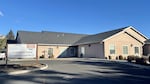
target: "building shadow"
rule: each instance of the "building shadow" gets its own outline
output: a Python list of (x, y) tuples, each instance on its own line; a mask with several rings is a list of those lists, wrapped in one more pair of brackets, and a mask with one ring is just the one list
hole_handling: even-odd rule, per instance
[[(18, 75), (9, 75), (1, 77), (0, 78), (1, 84), (15, 84), (23, 82), (23, 83), (32, 84), (134, 84), (132, 83), (140, 84), (145, 83), (145, 84), (149, 83), (150, 77), (150, 70), (147, 70), (134, 67), (126, 65), (115, 63), (117, 62), (101, 62), (97, 60), (98, 61), (78, 61), (72, 60), (74, 61), (64, 62), (66, 63), (80, 65), (89, 65), (93, 67), (98, 67), (98, 69), (94, 69), (84, 70), (86, 71), (82, 73), (84, 74), (79, 73), (75, 73), (63, 72), (54, 70), (46, 69), (48, 70), (43, 70), (32, 72), (26, 74)], [(108, 68), (115, 71), (101, 71), (101, 69), (109, 69), (106, 67), (110, 67)], [(87, 71), (89, 72), (91, 73), (87, 73)], [(59, 63), (64, 63), (62, 62), (61, 62)], [(126, 75), (121, 75), (124, 74)], [(67, 68), (69, 68), (68, 66)], [(119, 75), (116, 75), (117, 74)]]

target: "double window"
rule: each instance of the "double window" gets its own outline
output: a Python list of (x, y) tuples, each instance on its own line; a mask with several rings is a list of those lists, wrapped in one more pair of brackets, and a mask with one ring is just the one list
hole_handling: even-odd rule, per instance
[(109, 47), (110, 54), (115, 54), (115, 45), (111, 44)]

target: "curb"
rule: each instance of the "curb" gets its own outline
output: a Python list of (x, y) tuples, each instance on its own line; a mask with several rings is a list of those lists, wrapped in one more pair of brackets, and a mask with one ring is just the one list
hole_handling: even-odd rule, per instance
[(6, 73), (1, 73), (0, 76), (10, 75), (14, 75), (27, 73), (35, 71), (47, 69), (48, 67), (48, 66), (49, 65), (45, 64), (47, 66), (43, 67), (31, 70), (21, 70), (12, 72)]
[(137, 64), (132, 63), (123, 61), (114, 61), (112, 62), (117, 62), (121, 64), (132, 66), (139, 68), (146, 69), (150, 70), (150, 66), (146, 66)]
[[(73, 60), (84, 59), (82, 58), (52, 58), (48, 59), (50, 58), (47, 58), (43, 59), (38, 59), (39, 61), (46, 60)], [(9, 59), (9, 61), (13, 61), (11, 62), (16, 61), (32, 61), (37, 59)]]
[[(48, 60), (104, 60), (105, 61), (107, 59), (101, 59), (89, 58), (52, 58), (48, 59), (50, 58), (47, 58), (43, 59), (38, 59), (39, 61)], [(37, 59), (9, 59), (9, 61), (13, 61), (11, 62), (16, 61), (16, 62), (19, 61), (32, 61)]]

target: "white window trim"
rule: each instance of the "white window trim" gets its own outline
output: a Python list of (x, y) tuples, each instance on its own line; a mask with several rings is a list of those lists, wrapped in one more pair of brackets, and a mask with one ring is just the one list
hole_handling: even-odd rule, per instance
[(83, 45), (81, 48), (81, 53), (84, 57), (85, 53), (85, 47)]
[[(109, 47), (109, 54), (111, 55), (115, 55), (116, 53), (116, 48), (115, 44), (110, 44)], [(113, 54), (110, 53), (110, 46), (114, 45), (112, 46), (114, 46), (115, 53)]]
[[(141, 55), (141, 48), (140, 50), (141, 47), (137, 45), (134, 45), (133, 49), (134, 47), (134, 55), (141, 56), (140, 53)], [(137, 55), (135, 52), (135, 47), (138, 47), (139, 51), (139, 53)]]
[[(127, 45), (123, 45), (122, 48), (122, 54), (125, 55), (129, 55), (129, 50), (129, 46)], [(128, 53), (126, 54), (124, 54), (124, 53), (123, 47), (127, 46), (128, 52), (127, 50)]]

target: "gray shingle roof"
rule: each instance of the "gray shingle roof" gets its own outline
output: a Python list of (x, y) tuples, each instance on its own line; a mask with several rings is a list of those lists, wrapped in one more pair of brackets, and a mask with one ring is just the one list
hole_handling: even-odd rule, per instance
[(109, 37), (122, 31), (126, 28), (129, 28), (127, 27), (123, 27), (125, 28), (121, 28), (109, 31), (97, 34), (91, 35), (86, 36), (81, 39), (77, 42), (75, 43), (78, 44), (82, 44), (93, 43), (100, 42)]
[(76, 34), (70, 33), (56, 32), (50, 32), (46, 31), (38, 32), (21, 31), (18, 31), (17, 37), (18, 35), (20, 38), (21, 43), (34, 43), (38, 44), (36, 43), (47, 44), (64, 44), (71, 45), (73, 44), (80, 39), (85, 36), (87, 35), (83, 34)]
[(80, 34), (67, 33), (59, 32), (51, 32), (47, 31), (37, 32), (21, 31), (18, 31), (18, 35), (17, 36), (19, 35), (21, 42), (22, 43), (34, 43), (49, 44), (60, 44), (75, 45), (82, 44), (93, 43), (100, 42), (107, 38), (112, 36), (122, 31), (127, 28), (129, 27), (123, 27), (125, 28), (121, 28), (105, 32), (97, 34), (92, 35)]

